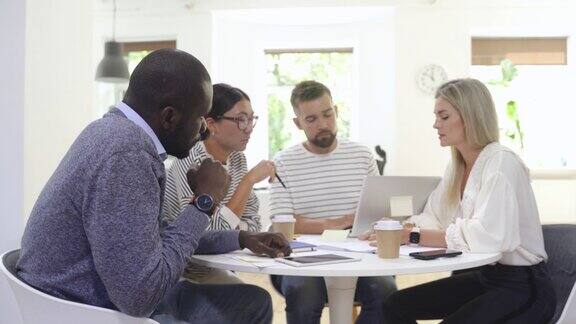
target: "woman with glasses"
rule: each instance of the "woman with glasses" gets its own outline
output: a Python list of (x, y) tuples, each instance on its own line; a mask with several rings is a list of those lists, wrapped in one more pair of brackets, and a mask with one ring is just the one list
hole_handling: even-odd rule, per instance
[[(212, 109), (205, 117), (207, 129), (203, 140), (198, 142), (191, 150), (189, 156), (183, 159), (174, 161), (168, 170), (166, 188), (162, 214), (165, 219), (174, 219), (189, 202), (193, 194), (186, 181), (186, 174), (189, 169), (199, 167), (203, 160), (210, 158), (221, 163), (231, 176), (230, 186), (226, 195), (212, 217), (209, 230), (232, 230), (237, 229), (257, 232), (261, 230), (260, 216), (258, 214), (259, 202), (253, 191), (253, 185), (267, 178), (274, 179), (275, 173), (275, 167), (272, 161), (264, 160), (248, 171), (244, 151), (258, 119), (254, 114), (248, 95), (241, 90), (226, 84), (214, 84)], [(184, 273), (184, 277), (189, 280), (200, 283), (238, 283), (242, 282), (232, 272), (198, 266), (190, 264)]]

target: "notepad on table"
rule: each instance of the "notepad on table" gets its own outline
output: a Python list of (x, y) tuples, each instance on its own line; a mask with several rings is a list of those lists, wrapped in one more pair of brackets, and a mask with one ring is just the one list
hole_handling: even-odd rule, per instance
[(344, 241), (323, 241), (320, 237), (314, 236), (304, 236), (299, 239), (300, 242), (304, 242), (316, 245), (318, 250), (326, 250), (341, 251), (356, 252), (373, 253), (376, 251), (376, 247), (369, 246), (369, 241), (363, 241), (355, 239), (347, 239)]
[(334, 242), (343, 241), (347, 240), (350, 231), (351, 230), (348, 229), (344, 230), (324, 230), (320, 238), (321, 238), (322, 241)]
[(290, 244), (293, 253), (315, 251), (317, 246), (314, 244), (304, 242), (300, 241), (291, 241)]

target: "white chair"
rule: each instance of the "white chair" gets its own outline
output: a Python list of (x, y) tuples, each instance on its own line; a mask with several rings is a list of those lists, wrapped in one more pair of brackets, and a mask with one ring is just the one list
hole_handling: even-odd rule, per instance
[(147, 318), (138, 318), (129, 316), (120, 312), (108, 309), (69, 301), (57, 298), (42, 292), (28, 285), (16, 276), (16, 263), (19, 258), (19, 249), (3, 253), (0, 268), (7, 279), (16, 298), (24, 324), (49, 324), (53, 323), (64, 324), (75, 324), (79, 323), (88, 324), (96, 323), (119, 324), (159, 324), (155, 321)]
[(576, 283), (575, 283), (567, 300), (559, 319), (558, 320), (556, 324), (571, 324), (576, 323)]

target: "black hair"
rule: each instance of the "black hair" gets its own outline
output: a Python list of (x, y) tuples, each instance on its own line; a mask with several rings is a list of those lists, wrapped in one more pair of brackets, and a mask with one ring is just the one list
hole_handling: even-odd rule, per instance
[(171, 106), (189, 116), (197, 109), (195, 103), (201, 102), (206, 99), (206, 84), (211, 82), (208, 72), (199, 60), (184, 51), (172, 49), (160, 49), (153, 52), (144, 57), (134, 70), (130, 78), (129, 85), (124, 97), (123, 101), (144, 117), (150, 117), (166, 107)]
[(209, 113), (204, 117), (210, 117), (216, 119), (224, 114), (228, 111), (232, 109), (239, 101), (245, 100), (250, 101), (249, 96), (245, 92), (238, 88), (229, 85), (224, 83), (213, 84), (213, 94), (212, 107)]

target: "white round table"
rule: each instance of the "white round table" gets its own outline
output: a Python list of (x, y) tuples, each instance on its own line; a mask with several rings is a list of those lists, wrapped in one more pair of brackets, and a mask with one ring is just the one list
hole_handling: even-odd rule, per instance
[(464, 269), (476, 267), (496, 262), (502, 257), (499, 253), (476, 254), (465, 254), (451, 258), (443, 258), (427, 261), (414, 259), (407, 256), (401, 256), (397, 259), (387, 260), (381, 259), (375, 254), (367, 253), (332, 251), (321, 250), (312, 252), (298, 253), (294, 255), (300, 256), (318, 254), (335, 254), (357, 258), (361, 258), (361, 262), (355, 262), (303, 267), (295, 267), (272, 261), (260, 266), (236, 258), (244, 252), (238, 252), (216, 255), (192, 255), (192, 261), (197, 264), (222, 269), (243, 272), (293, 276), (324, 277), (326, 284), (328, 295), (330, 318), (330, 324), (351, 323), (353, 301), (358, 277), (381, 276), (442, 272)]

